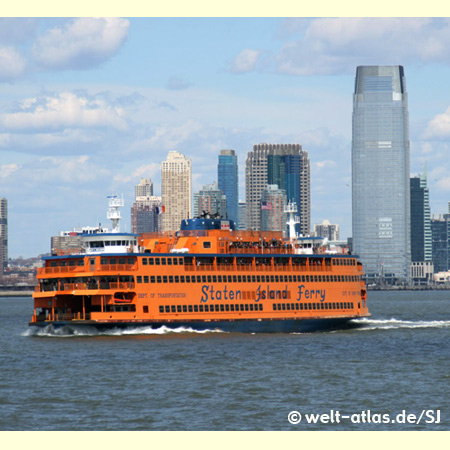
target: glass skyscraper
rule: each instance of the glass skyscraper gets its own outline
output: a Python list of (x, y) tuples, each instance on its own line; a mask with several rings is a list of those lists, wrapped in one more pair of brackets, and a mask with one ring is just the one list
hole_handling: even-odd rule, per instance
[(382, 277), (383, 281), (408, 279), (411, 259), (410, 244), (410, 153), (407, 96), (403, 66), (361, 66), (357, 68), (353, 106), (352, 164), (352, 208), (353, 248), (355, 253), (360, 256), (368, 279)]
[(239, 201), (238, 174), (238, 167), (237, 156), (234, 150), (221, 150), (218, 161), (218, 187), (226, 197), (227, 207), (227, 218), (234, 221), (237, 226), (239, 219), (238, 207)]

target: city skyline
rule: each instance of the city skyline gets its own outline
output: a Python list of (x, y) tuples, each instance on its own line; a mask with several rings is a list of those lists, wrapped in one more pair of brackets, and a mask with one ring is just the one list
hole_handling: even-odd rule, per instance
[[(29, 257), (48, 252), (50, 237), (61, 230), (87, 225), (106, 224), (106, 195), (124, 193), (126, 210), (132, 206), (134, 187), (141, 177), (153, 179), (156, 195), (160, 195), (160, 163), (171, 149), (192, 158), (193, 192), (216, 180), (217, 156), (221, 149), (234, 148), (239, 160), (240, 200), (245, 200), (245, 157), (255, 144), (299, 142), (311, 161), (311, 224), (327, 219), (340, 225), (342, 239), (351, 236), (351, 120), (354, 71), (358, 65), (404, 65), (407, 76), (409, 103), (411, 152), (411, 175), (418, 174), (427, 160), (431, 214), (445, 213), (450, 194), (450, 169), (447, 154), (450, 141), (450, 89), (446, 82), (450, 73), (450, 57), (446, 44), (450, 28), (448, 19), (342, 18), (288, 18), (228, 19), (224, 18), (76, 19), (0, 19), (0, 196), (8, 199), (9, 257)], [(131, 230), (129, 217), (124, 218), (123, 229)]]

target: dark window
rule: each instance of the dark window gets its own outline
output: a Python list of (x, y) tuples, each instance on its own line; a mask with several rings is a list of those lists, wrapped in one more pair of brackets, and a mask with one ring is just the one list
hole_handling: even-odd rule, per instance
[(183, 307), (182, 308), (184, 313), (188, 312), (187, 311), (187, 305), (183, 305)]
[(164, 312), (164, 307), (163, 306), (159, 306), (159, 312), (162, 313)]
[(225, 310), (228, 312), (230, 309), (230, 305), (228, 304), (225, 305)]
[(192, 313), (193, 311), (193, 307), (194, 306), (190, 305), (188, 307), (189, 312)]
[(181, 306), (182, 305), (177, 305), (177, 312), (180, 313), (182, 311)]
[(198, 305), (194, 305), (194, 312), (198, 312), (199, 308), (198, 309)]
[(166, 265), (166, 258), (161, 258), (161, 265)]
[(177, 306), (173, 305), (171, 307), (171, 312), (174, 313), (176, 312), (176, 307)]
[(163, 276), (163, 283), (167, 283), (167, 276)]
[(149, 306), (145, 305), (143, 307), (143, 313), (148, 313), (148, 307)]
[(153, 258), (149, 258), (148, 261), (149, 261), (149, 265), (154, 265), (154, 259)]
[(149, 276), (145, 275), (147, 276), (144, 276), (144, 283), (149, 283)]
[(142, 261), (143, 265), (148, 265), (148, 259), (146, 258), (142, 258)]
[(172, 258), (167, 258), (167, 265), (172, 265)]
[(235, 310), (234, 304), (231, 304), (230, 307), (230, 311), (234, 312)]
[(142, 276), (137, 276), (137, 283), (142, 283)]
[(170, 312), (170, 306), (166, 305), (165, 308), (165, 312), (168, 313)]

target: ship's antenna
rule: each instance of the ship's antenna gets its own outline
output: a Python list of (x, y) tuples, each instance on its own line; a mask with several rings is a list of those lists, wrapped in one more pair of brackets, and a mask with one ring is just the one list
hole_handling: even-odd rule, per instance
[(294, 238), (298, 236), (296, 236), (295, 225), (300, 223), (300, 219), (299, 216), (294, 216), (297, 212), (297, 207), (296, 202), (289, 201), (289, 202), (285, 207), (284, 212), (288, 214), (289, 214), (289, 220), (286, 222), (289, 227), (289, 238)]
[(119, 207), (123, 207), (124, 205), (123, 193), (121, 198), (118, 197), (118, 195), (112, 195), (107, 197), (109, 201), (107, 213), (107, 218), (112, 221), (112, 233), (120, 233), (120, 227), (119, 223), (121, 218), (121, 213), (120, 215)]

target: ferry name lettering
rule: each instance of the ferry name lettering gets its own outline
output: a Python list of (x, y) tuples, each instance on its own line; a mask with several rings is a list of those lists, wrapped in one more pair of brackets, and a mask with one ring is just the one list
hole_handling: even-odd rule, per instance
[(214, 286), (204, 285), (202, 287), (202, 293), (201, 302), (207, 302), (208, 299), (215, 300), (241, 300), (242, 297), (241, 290), (237, 290), (227, 289), (226, 284), (223, 290), (214, 290)]
[(325, 299), (326, 295), (326, 290), (324, 289), (305, 289), (305, 285), (299, 285), (298, 288), (298, 296), (297, 301), (303, 300), (302, 299), (303, 295), (305, 299), (318, 300), (319, 298), (322, 303)]

